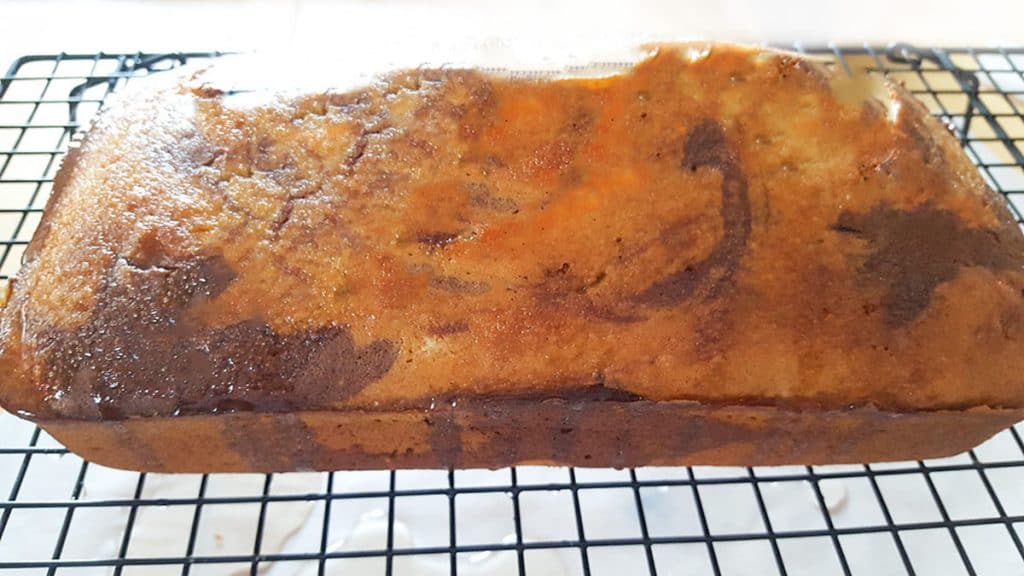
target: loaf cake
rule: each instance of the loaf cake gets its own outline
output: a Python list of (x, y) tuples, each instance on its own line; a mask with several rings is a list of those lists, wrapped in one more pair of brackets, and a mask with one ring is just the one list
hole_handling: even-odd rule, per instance
[(1024, 241), (1002, 198), (988, 189), (953, 137), (900, 87), (869, 78), (856, 81), (792, 54), (723, 45), (654, 47), (639, 61), (612, 70), (539, 75), (466, 67), (420, 67), (384, 73), (360, 86), (307, 91), (263, 89), (217, 80), (217, 65), (144, 81), (116, 97), (65, 158), (2, 315), (0, 401), (6, 409), (34, 421), (82, 456), (108, 466), (149, 471), (269, 471), (428, 467), (500, 467), (523, 463), (591, 466), (819, 464), (938, 457), (967, 449), (1024, 417)]

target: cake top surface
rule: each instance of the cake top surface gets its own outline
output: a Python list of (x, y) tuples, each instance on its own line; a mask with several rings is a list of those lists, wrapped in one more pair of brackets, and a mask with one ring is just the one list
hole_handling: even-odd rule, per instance
[(875, 82), (862, 94), (822, 67), (786, 54), (716, 44), (707, 50), (663, 46), (636, 63), (541, 76), (464, 68), (416, 68), (379, 75), (361, 86), (307, 91), (255, 89), (215, 66), (145, 81), (117, 96), (66, 160), (3, 317), (4, 403), (30, 416), (92, 419), (234, 411), (418, 407), (465, 398), (533, 397), (738, 403), (833, 409), (869, 404), (896, 411), (1024, 406), (1022, 238), (1000, 198), (988, 189), (950, 135), (901, 89)]

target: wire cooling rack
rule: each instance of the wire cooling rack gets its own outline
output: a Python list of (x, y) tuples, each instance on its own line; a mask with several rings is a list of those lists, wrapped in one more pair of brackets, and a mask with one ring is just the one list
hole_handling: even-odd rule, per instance
[[(31, 424), (0, 413), (0, 513), (0, 572), (15, 574), (301, 574), (532, 574), (694, 574), (733, 575), (1024, 574), (1024, 427), (1010, 428), (968, 453), (941, 460), (848, 466), (752, 468), (648, 468), (621, 470), (522, 467), (499, 470), (340, 472), (325, 474), (230, 475), (149, 475), (112, 470), (79, 459)], [(217, 53), (111, 54), (30, 55), (16, 60), (0, 82), (0, 280), (14, 275), (50, 192), (51, 180), (71, 135), (93, 115), (112, 90), (131, 79), (193, 61), (218, 57)], [(991, 187), (1006, 195), (1019, 223), (1024, 203), (1024, 49), (921, 49), (899, 44), (889, 48), (830, 48), (805, 51), (831, 55), (844, 70), (870, 68), (902, 81), (936, 115), (949, 124)]]

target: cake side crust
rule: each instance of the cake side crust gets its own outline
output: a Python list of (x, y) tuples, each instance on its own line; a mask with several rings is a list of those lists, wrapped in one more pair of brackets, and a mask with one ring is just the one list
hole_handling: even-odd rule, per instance
[(888, 413), (869, 408), (834, 411), (789, 411), (763, 407), (708, 407), (690, 403), (610, 402), (587, 403), (486, 401), (440, 406), (430, 411), (299, 412), (288, 414), (245, 413), (205, 416), (144, 418), (105, 423), (62, 421), (40, 422), (41, 426), (76, 453), (105, 466), (155, 472), (266, 472), (400, 468), (496, 468), (524, 464), (623, 467), (650, 465), (768, 465), (853, 463), (943, 457), (967, 450), (1023, 417), (1022, 411), (979, 408), (962, 411)]

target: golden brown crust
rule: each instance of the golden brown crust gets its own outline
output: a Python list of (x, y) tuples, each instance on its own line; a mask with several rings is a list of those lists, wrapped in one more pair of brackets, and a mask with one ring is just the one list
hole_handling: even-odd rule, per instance
[[(97, 425), (58, 421), (126, 421), (116, 429), (192, 426), (209, 414), (267, 412), (277, 416), (254, 417), (286, 447), (304, 443), (295, 418), (324, 413), (344, 423), (367, 409), (401, 418), (438, 402), (513, 398), (517, 410), (545, 400), (586, 403), (586, 411), (645, 411), (667, 423), (694, 410), (800, 411), (807, 422), (852, 406), (914, 421), (969, 410), (979, 439), (1023, 407), (1024, 242), (1001, 197), (988, 190), (953, 138), (900, 87), (890, 87), (886, 102), (841, 99), (827, 70), (795, 57), (720, 45), (693, 62), (666, 48), (623, 73), (605, 78), (521, 79), (461, 69), (398, 71), (362, 89), (288, 96), (218, 87), (202, 71), (119, 97), (64, 164), (1, 323), (4, 406), (53, 427), (97, 437)], [(825, 452), (795, 447), (769, 457), (774, 461), (828, 460)], [(269, 455), (229, 466), (282, 469), (302, 463)], [(392, 460), (393, 465), (450, 464), (440, 440), (431, 459)], [(836, 452), (836, 459), (896, 457), (878, 448)], [(625, 456), (629, 462), (672, 461), (674, 449), (658, 443), (666, 452)], [(138, 466), (174, 469), (173, 454)], [(730, 451), (718, 458), (701, 452), (707, 463), (736, 462)], [(479, 455), (473, 465), (511, 464)]]
[(1022, 411), (985, 409), (892, 414), (865, 407), (841, 411), (787, 411), (774, 408), (737, 406), (711, 407), (677, 402), (546, 402), (491, 401), (438, 405), (432, 410), (301, 412), (286, 414), (239, 413), (213, 416), (165, 417), (132, 419), (121, 422), (54, 421), (40, 423), (68, 448), (106, 466), (155, 472), (231, 472), (444, 467), (495, 468), (520, 464), (619, 467), (650, 465), (741, 465), (830, 464), (947, 456), (971, 448), (1022, 417)]

